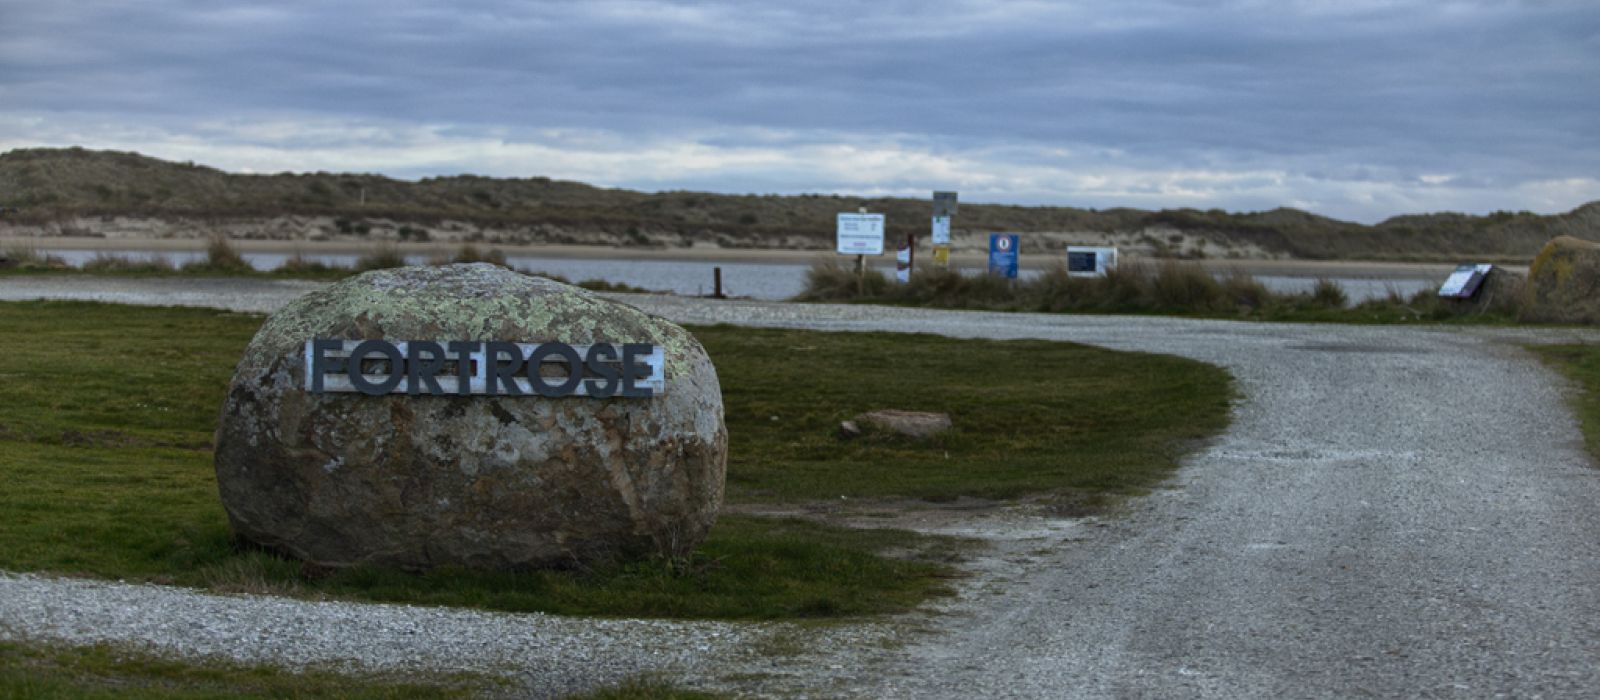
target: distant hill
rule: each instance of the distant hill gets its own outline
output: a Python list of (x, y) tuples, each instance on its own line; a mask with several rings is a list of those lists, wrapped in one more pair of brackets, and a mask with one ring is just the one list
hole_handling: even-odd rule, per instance
[[(405, 238), (447, 224), (469, 227), (480, 240), (526, 243), (605, 242), (627, 245), (688, 245), (701, 242), (744, 247), (830, 248), (834, 213), (864, 208), (886, 214), (891, 237), (925, 233), (931, 205), (927, 199), (871, 198), (829, 195), (727, 195), (693, 192), (644, 193), (541, 178), (435, 177), (412, 183), (377, 175), (339, 173), (239, 175), (191, 163), (174, 163), (137, 154), (75, 149), (17, 149), (0, 155), (0, 223), (15, 229), (36, 226), (69, 232), (68, 222), (104, 217), (225, 221), (313, 216), (310, 232), (279, 226), (272, 236)], [(1564, 215), (1503, 212), (1482, 216), (1449, 213), (1399, 216), (1370, 227), (1291, 209), (1252, 213), (1183, 209), (1157, 211), (962, 204), (954, 224), (971, 241), (990, 231), (1022, 232), (1026, 248), (1080, 239), (1093, 243), (1094, 234), (1157, 254), (1271, 256), (1322, 259), (1455, 260), (1461, 258), (1526, 259), (1556, 234), (1600, 239), (1600, 202), (1592, 202)]]

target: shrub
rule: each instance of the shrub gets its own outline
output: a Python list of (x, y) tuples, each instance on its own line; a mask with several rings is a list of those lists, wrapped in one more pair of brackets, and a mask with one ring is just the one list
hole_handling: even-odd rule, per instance
[(853, 268), (853, 264), (848, 266), (836, 259), (827, 258), (817, 261), (807, 272), (806, 289), (800, 295), (801, 300), (816, 301), (843, 301), (881, 297), (890, 284), (881, 271), (869, 267), (863, 275), (858, 276)]
[(1312, 302), (1317, 306), (1336, 309), (1346, 307), (1349, 302), (1348, 296), (1339, 284), (1328, 278), (1317, 278), (1310, 296)]
[(155, 273), (170, 273), (176, 270), (171, 260), (165, 257), (140, 258), (136, 259), (102, 253), (97, 253), (94, 258), (84, 263), (82, 269), (89, 272), (132, 272)]
[(475, 246), (469, 243), (461, 246), (453, 257), (448, 261), (455, 263), (465, 263), (486, 262), (509, 268), (506, 255), (500, 250), (496, 248), (490, 248), (486, 253), (481, 251)]
[(407, 265), (405, 257), (397, 248), (391, 245), (379, 245), (359, 258), (355, 264), (355, 270), (364, 271), (403, 267)]
[(206, 266), (215, 270), (227, 270), (248, 271), (253, 268), (230, 243), (226, 237), (221, 235), (215, 235), (209, 238), (206, 250)]
[(343, 267), (309, 259), (302, 253), (297, 251), (273, 271), (277, 273), (298, 274), (324, 274), (348, 270)]
[(1223, 288), (1211, 274), (1197, 265), (1185, 265), (1169, 261), (1162, 264), (1154, 275), (1149, 277), (1148, 298), (1150, 305), (1160, 309), (1199, 311), (1213, 310), (1222, 306)]
[(25, 245), (20, 245), (9, 248), (0, 255), (0, 268), (9, 268), (26, 271), (57, 270), (65, 270), (72, 268), (62, 257), (39, 253), (35, 248)]

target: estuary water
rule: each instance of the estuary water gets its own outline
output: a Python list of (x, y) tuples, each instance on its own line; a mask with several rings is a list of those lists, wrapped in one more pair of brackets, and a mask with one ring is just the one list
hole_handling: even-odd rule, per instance
[[(669, 260), (546, 258), (508, 254), (507, 263), (520, 270), (558, 275), (575, 282), (595, 279), (688, 296), (711, 295), (715, 267), (722, 270), (723, 291), (727, 295), (769, 300), (792, 298), (803, 290), (809, 265), (786, 262), (701, 262)], [(1407, 296), (1422, 290), (1437, 288), (1441, 279), (1334, 277), (1353, 302), (1387, 296), (1391, 291)], [(98, 251), (45, 248), (37, 252), (59, 257), (76, 268), (99, 257), (115, 257), (136, 260), (164, 258), (177, 266), (205, 259), (202, 251), (163, 251), (141, 250)], [(1295, 292), (1311, 290), (1317, 280), (1313, 277), (1256, 275), (1256, 279), (1276, 292)], [(244, 252), (241, 257), (258, 270), (271, 270), (284, 264), (292, 255), (279, 252)], [(359, 256), (355, 254), (321, 253), (303, 255), (308, 260), (336, 266), (352, 266)], [(428, 254), (407, 255), (408, 263), (421, 264), (428, 262)], [(1023, 269), (1020, 273), (1024, 278), (1040, 274), (1040, 269)], [(957, 267), (967, 274), (980, 274), (982, 269), (974, 267)], [(893, 263), (876, 266), (892, 275)]]

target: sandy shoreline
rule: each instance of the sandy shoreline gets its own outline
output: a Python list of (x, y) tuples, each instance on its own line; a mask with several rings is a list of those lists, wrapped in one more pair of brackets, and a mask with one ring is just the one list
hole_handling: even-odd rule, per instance
[[(805, 265), (820, 261), (850, 258), (825, 250), (723, 248), (714, 245), (685, 248), (656, 248), (579, 245), (476, 245), (481, 249), (497, 248), (510, 256), (556, 259), (636, 260)], [(1386, 279), (1443, 279), (1454, 268), (1454, 264), (1369, 261), (1212, 259), (1194, 261), (1211, 270), (1236, 270), (1258, 276), (1363, 278)], [(203, 251), (206, 241), (197, 239), (154, 239), (70, 237), (0, 237), (0, 250), (22, 247), (40, 250), (182, 252)], [(375, 247), (336, 241), (233, 240), (232, 244), (243, 253), (362, 254)], [(428, 255), (454, 253), (461, 245), (453, 243), (403, 243), (393, 245), (404, 253)], [(981, 267), (986, 263), (983, 253), (954, 253), (952, 263), (960, 267)], [(1058, 263), (1057, 257), (1023, 254), (1020, 265), (1034, 270)], [(894, 266), (892, 253), (870, 258), (875, 267)], [(928, 251), (918, 248), (918, 264), (926, 264), (932, 258)], [(1508, 269), (1526, 273), (1526, 266), (1512, 266)], [(1141, 262), (1141, 258), (1125, 257), (1124, 263)]]

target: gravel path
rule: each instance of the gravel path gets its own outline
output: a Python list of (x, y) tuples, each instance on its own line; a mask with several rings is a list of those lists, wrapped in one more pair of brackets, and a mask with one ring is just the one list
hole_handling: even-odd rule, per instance
[[(1515, 346), (1519, 343), (1600, 339), (1593, 332), (1479, 330), (1447, 333), (1419, 329), (1247, 324), (1159, 318), (1044, 316), (629, 297), (629, 302), (677, 320), (848, 330), (881, 329), (975, 337), (1056, 339), (1177, 354), (1225, 366), (1236, 375), (1245, 398), (1227, 435), (1192, 457), (1171, 484), (1112, 519), (1034, 528), (1026, 538), (1002, 538), (957, 599), (938, 610), (890, 622), (810, 630), (790, 626), (588, 620), (210, 595), (158, 587), (0, 576), (0, 635), (74, 640), (137, 640), (183, 652), (279, 661), (348, 660), (379, 668), (516, 669), (534, 691), (554, 692), (650, 668), (761, 692), (880, 697), (1384, 697), (1594, 696), (1600, 683), (1600, 478), (1562, 401), (1563, 384)], [(197, 303), (265, 311), (305, 289), (262, 280), (220, 283), (203, 294), (192, 281), (13, 278), (0, 282), (0, 298), (74, 296), (140, 303)]]

